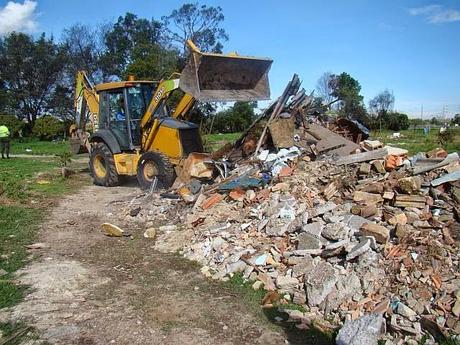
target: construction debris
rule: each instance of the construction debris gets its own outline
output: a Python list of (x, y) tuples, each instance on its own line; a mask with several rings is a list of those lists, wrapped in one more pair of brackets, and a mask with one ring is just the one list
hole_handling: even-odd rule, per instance
[[(217, 172), (209, 173), (210, 165), (202, 160), (188, 175), (200, 181), (185, 198), (180, 190), (185, 186), (190, 190), (190, 178), (176, 182), (174, 189), (163, 194), (166, 198), (153, 194), (149, 205), (143, 204), (137, 217), (145, 220), (147, 229), (160, 219), (169, 224), (152, 232), (158, 249), (176, 251), (180, 248), (184, 257), (199, 262), (205, 275), (213, 279), (227, 280), (237, 273), (250, 282), (254, 289), (268, 291), (262, 306), (283, 308), (301, 328), (317, 326), (330, 330), (344, 325), (337, 338), (337, 344), (377, 344), (377, 339), (386, 340), (386, 344), (400, 344), (425, 338), (434, 343), (439, 335), (460, 334), (460, 275), (459, 271), (460, 209), (459, 155), (455, 154), (444, 155), (438, 148), (431, 158), (425, 154), (409, 157), (407, 151), (393, 147), (382, 147), (374, 141), (363, 145), (349, 138), (366, 139), (363, 133), (342, 130), (343, 136), (337, 126), (330, 129), (315, 116), (313, 99), (302, 91), (295, 75), (283, 94), (234, 144), (218, 153), (228, 168), (226, 176)], [(300, 304), (305, 309), (304, 313), (287, 309), (290, 303)], [(169, 197), (175, 193), (179, 196), (175, 199)], [(193, 203), (187, 199), (193, 194)]]
[(124, 236), (124, 232), (122, 229), (115, 225), (108, 223), (103, 223), (101, 226), (103, 231), (104, 231), (107, 236), (116, 237), (120, 237)]

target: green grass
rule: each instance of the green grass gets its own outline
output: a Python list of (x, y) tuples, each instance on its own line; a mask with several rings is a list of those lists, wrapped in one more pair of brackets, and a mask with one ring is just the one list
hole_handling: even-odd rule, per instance
[[(11, 143), (11, 154), (17, 154), (40, 155), (53, 155), (62, 153), (69, 150), (69, 145), (67, 141), (39, 141), (35, 139), (14, 139)], [(29, 152), (26, 149), (33, 150)]]
[(34, 209), (20, 205), (0, 205), (0, 268), (9, 273), (0, 278), (0, 309), (12, 306), (20, 302), (27, 288), (24, 286), (15, 285), (11, 280), (13, 272), (23, 267), (28, 262), (28, 254), (25, 246), (33, 242), (36, 237), (36, 232), (39, 222), (42, 220), (44, 211), (40, 209)]
[(213, 152), (217, 150), (226, 144), (229, 143), (233, 142), (240, 138), (240, 137), (242, 133), (227, 133), (223, 134), (211, 134), (205, 135), (203, 136), (203, 140), (206, 152)]
[[(407, 149), (410, 155), (413, 155), (419, 152), (426, 152), (441, 146), (438, 142), (438, 129), (432, 129), (426, 137), (421, 129), (414, 130), (412, 129), (400, 131), (402, 137), (394, 139), (390, 137), (393, 131), (375, 131), (371, 133), (371, 138), (380, 140), (385, 144), (402, 148)], [(454, 138), (443, 147), (449, 152), (460, 151), (460, 128), (452, 128)]]
[[(3, 196), (12, 199), (20, 201), (25, 201), (29, 198), (35, 196), (41, 196), (43, 197), (57, 195), (68, 191), (68, 181), (64, 179), (60, 176), (59, 164), (57, 159), (41, 159), (19, 158), (12, 158), (8, 160), (0, 160), (0, 190), (3, 191)], [(50, 183), (41, 184), (46, 181)]]
[(29, 259), (29, 254), (26, 249), (26, 245), (33, 243), (37, 237), (37, 230), (47, 211), (46, 206), (48, 200), (71, 191), (77, 186), (82, 185), (82, 180), (78, 178), (65, 179), (61, 177), (58, 159), (40, 158), (12, 158), (8, 160), (0, 160), (0, 268), (8, 273), (0, 277), (0, 309), (20, 303), (28, 287), (15, 285), (13, 281), (13, 273), (26, 265)]
[(7, 345), (17, 345), (22, 344), (26, 337), (32, 340), (36, 338), (33, 334), (30, 337), (30, 333), (33, 333), (33, 329), (22, 322), (18, 322), (16, 323), (0, 323), (0, 330), (3, 336), (0, 341), (4, 341), (8, 338), (10, 340), (4, 344)]

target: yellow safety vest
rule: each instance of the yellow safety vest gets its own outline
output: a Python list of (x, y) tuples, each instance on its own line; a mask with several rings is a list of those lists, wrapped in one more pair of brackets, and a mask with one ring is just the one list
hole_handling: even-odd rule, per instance
[(9, 137), (10, 135), (9, 129), (5, 126), (0, 126), (0, 138), (2, 138)]

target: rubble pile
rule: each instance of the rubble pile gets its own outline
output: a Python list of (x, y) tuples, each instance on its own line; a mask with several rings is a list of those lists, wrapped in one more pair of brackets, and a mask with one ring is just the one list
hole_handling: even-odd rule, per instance
[[(281, 97), (233, 144), (217, 152), (209, 161), (192, 154), (184, 164), (190, 176), (180, 175), (173, 189), (156, 198), (146, 215), (148, 227), (156, 227), (160, 218), (171, 221), (173, 213), (179, 215), (173, 225), (147, 230), (145, 237), (157, 237), (156, 247), (175, 242), (168, 249), (175, 251), (180, 248), (184, 256), (201, 264), (203, 274), (214, 279), (226, 280), (239, 273), (252, 284), (253, 289), (266, 291), (263, 307), (283, 307), (299, 328), (318, 327), (328, 331), (346, 323), (338, 338), (338, 343), (351, 344), (347, 339), (363, 339), (360, 343), (376, 343), (380, 332), (387, 345), (409, 343), (424, 337), (433, 343), (453, 334), (460, 334), (460, 276), (459, 269), (460, 219), (460, 156), (438, 149), (408, 158), (408, 151), (368, 140), (368, 133), (358, 125), (348, 121), (325, 124), (311, 98), (301, 89), (299, 79), (295, 75)], [(301, 305), (305, 311), (290, 309), (291, 304)]]
[(355, 320), (368, 313), (385, 313), (389, 330), (418, 338), (435, 328), (440, 335), (449, 330), (459, 334), (460, 283), (458, 253), (460, 234), (458, 200), (458, 182), (432, 186), (445, 171), (460, 169), (458, 158), (443, 169), (417, 177), (404, 167), (390, 172), (382, 171), (385, 161), (379, 160), (343, 165), (328, 160), (311, 162), (300, 157), (289, 161), (269, 187), (236, 186), (228, 193), (218, 192), (199, 199), (192, 212), (187, 217), (186, 227), (194, 231), (192, 242), (184, 248), (185, 257), (202, 263), (204, 274), (215, 279), (226, 279), (239, 271), (245, 278), (254, 282), (253, 288), (277, 292), (277, 304), (292, 302), (304, 306), (308, 312), (301, 317), (307, 323), (319, 316), (326, 318), (333, 324), (339, 324), (345, 320)]

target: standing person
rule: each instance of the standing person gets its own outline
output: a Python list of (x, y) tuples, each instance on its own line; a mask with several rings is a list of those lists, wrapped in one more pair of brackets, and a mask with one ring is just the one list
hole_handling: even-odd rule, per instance
[(0, 127), (0, 140), (2, 155), (2, 159), (5, 159), (5, 152), (6, 154), (6, 158), (10, 159), (9, 155), (10, 145), (10, 134), (9, 130), (6, 126), (2, 125)]

